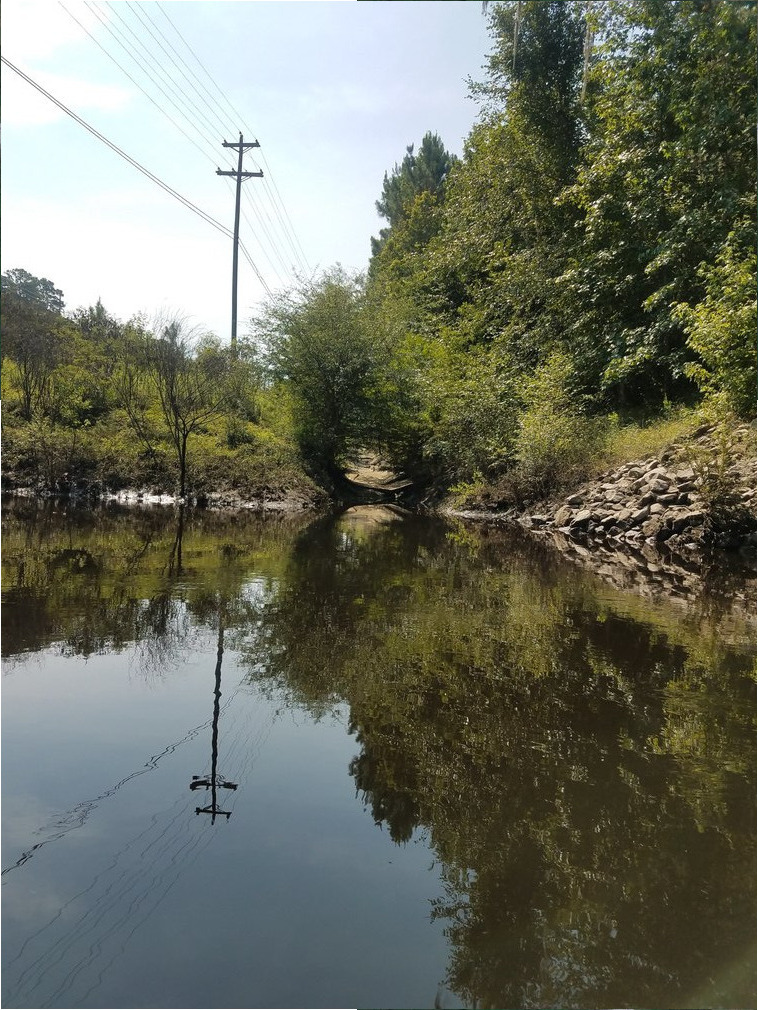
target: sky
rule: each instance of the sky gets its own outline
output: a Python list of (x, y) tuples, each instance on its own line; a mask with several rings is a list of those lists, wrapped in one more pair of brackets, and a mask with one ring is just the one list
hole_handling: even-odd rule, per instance
[[(243, 168), (265, 176), (244, 181), (240, 238), (256, 269), (240, 254), (238, 300), (239, 336), (268, 295), (338, 263), (349, 270), (366, 270), (371, 239), (382, 225), (375, 208), (384, 176), (427, 131), (438, 132), (448, 150), (459, 155), (478, 113), (465, 82), (480, 79), (490, 45), (480, 0), (412, 0), (153, 0), (102, 2), (76, 0), (2, 0), (2, 56), (135, 161), (231, 232), (234, 220), (234, 181), (215, 173), (236, 168), (236, 152), (223, 148), (222, 141), (259, 140), (260, 148), (245, 152)], [(167, 193), (3, 63), (0, 81), (3, 154), (0, 218), (0, 270), (22, 268), (62, 289), (67, 311), (101, 302), (122, 322), (141, 312), (150, 320), (176, 314), (199, 332), (214, 332), (225, 341), (230, 337), (232, 240)]]

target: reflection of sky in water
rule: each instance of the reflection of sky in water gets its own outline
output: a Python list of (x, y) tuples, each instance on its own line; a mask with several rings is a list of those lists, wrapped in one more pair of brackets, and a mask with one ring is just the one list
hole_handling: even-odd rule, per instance
[(222, 801), (233, 817), (214, 824), (193, 812), (201, 794), (189, 792), (191, 776), (209, 770), (215, 641), (209, 633), (203, 651), (161, 683), (140, 683), (129, 675), (132, 656), (98, 657), (98, 664), (61, 657), (17, 680), (4, 697), (4, 867), (39, 841), (47, 841), (19, 868), (4, 876), (4, 981), (11, 1005), (112, 1006), (143, 998), (143, 1005), (218, 1006), (219, 984), (227, 1006), (319, 1005), (318, 991), (337, 1005), (374, 1001), (377, 993), (390, 1003), (399, 991), (415, 994), (412, 1001), (424, 1006), (446, 966), (441, 928), (429, 927), (429, 901), (439, 886), (423, 841), (397, 848), (364, 814), (346, 770), (357, 746), (345, 732), (345, 706), (318, 723), (245, 685), (232, 654), (225, 657), (219, 727), (219, 772), (240, 785)]

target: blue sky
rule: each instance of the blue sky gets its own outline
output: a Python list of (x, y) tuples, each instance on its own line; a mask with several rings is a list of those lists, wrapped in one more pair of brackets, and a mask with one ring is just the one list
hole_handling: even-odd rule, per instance
[[(439, 133), (448, 148), (458, 154), (478, 111), (467, 90), (466, 77), (480, 78), (489, 42), (480, 2), (358, 2), (354, 0), (156, 0), (86, 3), (81, 0), (2, 0), (2, 54), (129, 155), (228, 228), (233, 227), (233, 183), (216, 175), (216, 167), (233, 168), (235, 156), (220, 144), (250, 130), (262, 146), (244, 156), (246, 169), (264, 168), (265, 178), (246, 181), (241, 237), (263, 279), (272, 291), (293, 283), (293, 270), (325, 268), (337, 262), (351, 269), (366, 269), (372, 236), (382, 226), (374, 207), (385, 174), (428, 129)], [(175, 312), (228, 340), (230, 321), (231, 241), (187, 210), (3, 65), (1, 86), (3, 153), (0, 267), (21, 267), (53, 281), (64, 293), (67, 309), (101, 300), (116, 317)], [(265, 293), (260, 281), (241, 256), (239, 292), (240, 332)]]

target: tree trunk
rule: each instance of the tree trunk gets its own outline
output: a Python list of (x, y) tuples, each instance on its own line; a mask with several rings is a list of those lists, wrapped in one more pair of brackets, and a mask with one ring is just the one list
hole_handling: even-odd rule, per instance
[(186, 454), (188, 434), (187, 432), (182, 432), (179, 457), (180, 473), (180, 497), (184, 500), (186, 489)]

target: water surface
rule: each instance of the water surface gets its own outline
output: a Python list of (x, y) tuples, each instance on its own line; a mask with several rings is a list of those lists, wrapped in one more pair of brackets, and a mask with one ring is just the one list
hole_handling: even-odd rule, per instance
[(22, 501), (3, 511), (3, 1007), (754, 1007), (755, 885), (754, 621), (740, 597), (746, 577), (720, 573), (675, 600), (622, 593), (519, 534), (467, 529), (382, 509), (354, 509), (340, 516), (289, 519), (105, 508), (90, 512)]

